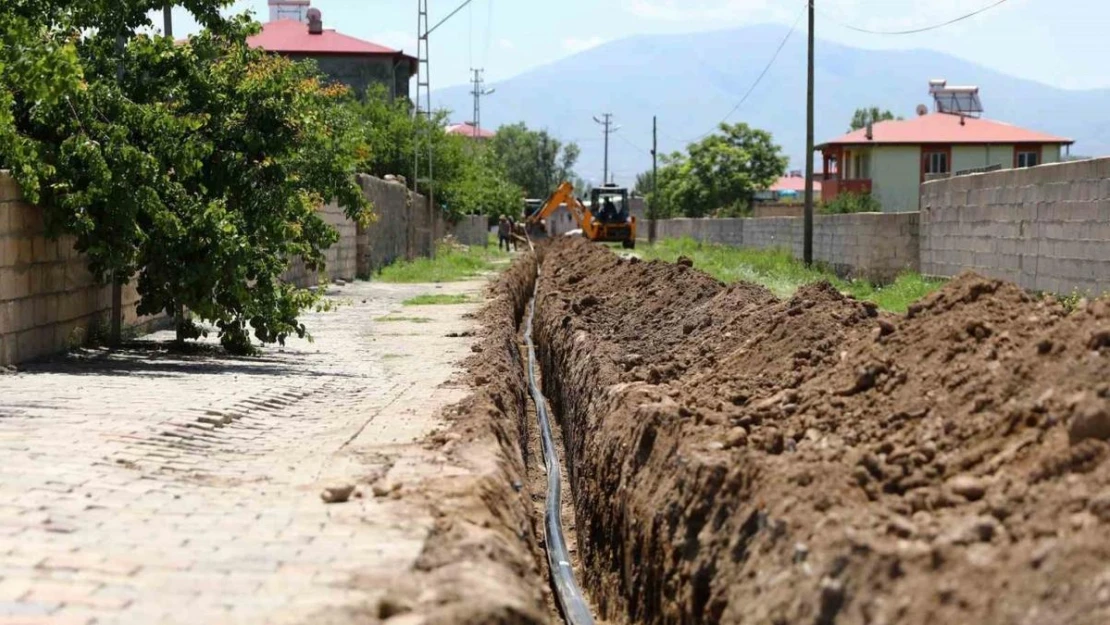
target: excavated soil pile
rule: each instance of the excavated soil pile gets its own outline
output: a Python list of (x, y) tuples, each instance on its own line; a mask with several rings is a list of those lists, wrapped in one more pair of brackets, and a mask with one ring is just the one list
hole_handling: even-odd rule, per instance
[(543, 264), (537, 326), (547, 391), (562, 423), (576, 504), (578, 535), (588, 589), (603, 618), (646, 623), (919, 624), (935, 623), (1084, 624), (1110, 623), (1110, 323), (1110, 302), (1085, 304), (1069, 315), (1060, 305), (1032, 297), (1011, 284), (964, 274), (899, 318), (843, 296), (826, 284), (803, 288), (790, 300), (779, 300), (757, 285), (724, 286), (691, 267), (624, 259), (581, 239), (553, 241)]
[(449, 459), (453, 468), (427, 490), (427, 496), (436, 511), (437, 523), (418, 561), (416, 576), (401, 576), (380, 609), (379, 619), (398, 617), (407, 623), (528, 625), (551, 622), (540, 548), (533, 538), (530, 495), (527, 490), (520, 440), (527, 391), (523, 364), (516, 349), (517, 324), (531, 298), (536, 266), (535, 256), (522, 256), (492, 287), (493, 300), (480, 312), (482, 335), (465, 365), (474, 394), (446, 414), (451, 426), (427, 442)]

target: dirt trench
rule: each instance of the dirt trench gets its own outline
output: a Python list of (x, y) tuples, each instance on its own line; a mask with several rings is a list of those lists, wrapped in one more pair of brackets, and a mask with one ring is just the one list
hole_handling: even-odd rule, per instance
[(547, 244), (535, 326), (547, 396), (560, 420), (573, 492), (582, 579), (600, 619), (620, 623), (922, 624), (931, 623), (1110, 623), (1110, 389), (1110, 303), (1084, 303), (1070, 313), (1054, 302), (1033, 297), (1010, 284), (964, 274), (899, 317), (843, 296), (827, 284), (808, 286), (786, 301), (746, 283), (727, 287), (691, 267), (621, 258), (583, 240), (568, 237)]
[(535, 285), (536, 262), (533, 256), (521, 256), (491, 287), (492, 300), (479, 314), (481, 336), (464, 365), (472, 395), (444, 415), (450, 426), (425, 441), (430, 449), (438, 450), (454, 468), (426, 487), (422, 495), (434, 509), (437, 521), (412, 574), (400, 574), (378, 610), (377, 618), (387, 623), (539, 625), (557, 620), (547, 590), (547, 574), (533, 527), (533, 509), (523, 451), (527, 390), (523, 363), (516, 345), (519, 323)]

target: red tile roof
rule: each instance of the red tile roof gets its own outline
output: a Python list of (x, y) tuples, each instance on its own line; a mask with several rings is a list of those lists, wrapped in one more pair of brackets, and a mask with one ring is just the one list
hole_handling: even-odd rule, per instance
[(307, 25), (295, 20), (279, 20), (263, 24), (261, 33), (248, 39), (249, 45), (271, 52), (284, 53), (355, 55), (396, 55), (401, 53), (391, 48), (338, 33), (333, 29), (326, 29), (320, 34), (310, 34)]
[[(780, 178), (776, 183), (771, 186), (769, 190), (774, 192), (793, 191), (800, 193), (805, 192), (805, 178), (797, 176), (785, 176)], [(821, 181), (816, 178), (820, 175), (815, 173), (814, 190), (818, 192), (822, 189)]]
[(840, 145), (897, 144), (907, 145), (926, 144), (990, 144), (1043, 143), (1072, 144), (1073, 140), (1026, 129), (1004, 123), (981, 118), (964, 117), (961, 125), (961, 116), (945, 113), (932, 113), (905, 120), (879, 122), (873, 125), (873, 139), (866, 138), (866, 129), (857, 130), (827, 142), (817, 147)]
[(468, 122), (446, 126), (446, 133), (448, 134), (482, 138), (490, 138), (494, 137), (496, 133), (484, 128), (478, 129)]

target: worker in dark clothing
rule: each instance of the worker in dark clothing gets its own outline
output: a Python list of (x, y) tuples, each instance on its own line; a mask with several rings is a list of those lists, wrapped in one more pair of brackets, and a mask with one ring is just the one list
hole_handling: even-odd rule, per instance
[(614, 220), (616, 216), (616, 209), (610, 198), (605, 198), (601, 216), (601, 221), (608, 223)]
[(510, 251), (511, 237), (512, 233), (510, 223), (508, 219), (505, 215), (501, 215), (498, 224), (498, 229), (499, 251), (504, 247), (505, 251)]

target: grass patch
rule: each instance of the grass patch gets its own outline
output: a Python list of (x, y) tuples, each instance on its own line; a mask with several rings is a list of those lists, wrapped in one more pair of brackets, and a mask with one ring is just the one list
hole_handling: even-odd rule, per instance
[(433, 319), (424, 317), (400, 316), (388, 315), (390, 316), (379, 317), (374, 321), (383, 322), (399, 322), (422, 323), (430, 323)]
[(468, 295), (462, 294), (425, 294), (408, 299), (403, 302), (404, 306), (450, 305), (466, 304), (475, 303), (477, 300)]
[(941, 287), (944, 281), (925, 278), (918, 274), (909, 272), (901, 275), (890, 285), (876, 286), (865, 280), (843, 280), (828, 270), (818, 267), (808, 268), (785, 249), (761, 250), (699, 243), (689, 238), (662, 241), (637, 250), (644, 260), (661, 260), (673, 263), (681, 255), (692, 259), (696, 268), (726, 283), (745, 281), (763, 285), (780, 298), (790, 297), (801, 286), (826, 279), (838, 289), (859, 299), (875, 302), (881, 309), (900, 313), (905, 312), (909, 305)]
[(382, 269), (378, 279), (383, 282), (392, 283), (439, 283), (471, 279), (484, 273), (495, 271), (505, 264), (495, 262), (509, 259), (509, 254), (494, 247), (473, 247), (451, 246), (440, 244), (434, 259), (420, 258), (410, 261), (399, 262)]

